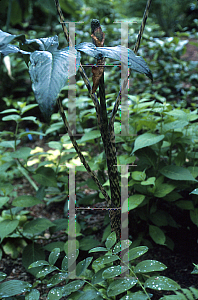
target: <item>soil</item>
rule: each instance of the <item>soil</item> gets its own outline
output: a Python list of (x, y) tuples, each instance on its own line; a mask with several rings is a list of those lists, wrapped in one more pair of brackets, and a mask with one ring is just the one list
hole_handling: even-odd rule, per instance
[[(198, 231), (196, 226), (192, 226), (192, 228), (187, 228), (186, 226), (182, 226), (177, 230), (173, 230), (169, 232), (170, 238), (172, 236), (175, 242), (175, 246), (174, 251), (169, 250), (167, 247), (158, 245), (149, 250), (142, 258), (145, 259), (153, 259), (164, 263), (168, 268), (159, 275), (167, 276), (180, 284), (181, 288), (188, 288), (191, 286), (198, 288), (198, 275), (192, 275), (191, 273), (193, 269), (193, 263), (198, 264), (198, 246), (197, 242), (198, 238)], [(20, 254), (17, 259), (13, 259), (8, 255), (4, 254), (2, 259), (0, 262), (0, 272), (3, 272), (7, 274), (7, 280), (12, 280), (14, 279), (26, 281), (30, 283), (35, 282), (35, 279), (31, 274), (27, 273), (25, 269), (22, 265), (22, 258)], [(32, 217), (45, 217), (52, 221), (64, 217), (64, 206), (63, 201), (59, 203), (54, 203), (49, 206), (45, 204), (34, 206), (36, 207), (31, 208), (31, 213)], [(18, 195), (23, 194), (34, 194), (34, 190), (26, 179), (24, 178), (14, 180), (13, 184), (17, 186), (17, 191)], [(184, 60), (198, 60), (198, 47), (187, 43), (187, 50), (183, 57)], [(35, 146), (41, 146), (46, 147), (46, 145), (44, 146), (44, 141), (37, 141), (33, 142), (29, 142), (25, 145), (35, 149)], [(101, 214), (99, 214), (94, 216), (94, 221), (90, 219), (90, 226), (93, 226), (93, 222), (96, 224), (101, 222)], [(156, 300), (163, 296), (163, 292), (150, 291), (154, 295), (151, 300)], [(39, 298), (42, 299), (46, 299), (45, 294)], [(42, 295), (42, 287), (40, 287), (41, 293)], [(84, 260), (84, 257), (80, 258)]]

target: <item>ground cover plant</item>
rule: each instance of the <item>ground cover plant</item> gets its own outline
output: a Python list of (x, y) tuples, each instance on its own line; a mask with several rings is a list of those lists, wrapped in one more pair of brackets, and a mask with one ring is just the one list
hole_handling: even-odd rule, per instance
[[(177, 282), (155, 273), (166, 269), (165, 265), (155, 260), (136, 260), (149, 250), (145, 245), (152, 245), (150, 241), (174, 249), (174, 242), (167, 232), (170, 227), (176, 228), (181, 225), (175, 220), (173, 212), (178, 209), (189, 215), (191, 220), (197, 227), (197, 198), (196, 179), (197, 175), (196, 156), (197, 125), (196, 94), (193, 86), (197, 79), (191, 74), (192, 89), (187, 96), (195, 102), (189, 104), (184, 94), (177, 93), (177, 99), (171, 99), (170, 90), (175, 94), (175, 88), (180, 92), (181, 86), (172, 83), (178, 80), (185, 81), (185, 71), (192, 69), (193, 64), (178, 61), (184, 50), (185, 44), (177, 38), (162, 41), (149, 39), (150, 47), (148, 51), (153, 55), (153, 66), (156, 58), (161, 59), (154, 68), (161, 77), (150, 91), (136, 96), (130, 96), (130, 107), (129, 129), (132, 136), (115, 136), (118, 153), (118, 164), (136, 164), (127, 174), (129, 189), (129, 204), (125, 202), (123, 211), (130, 211), (131, 234), (134, 242), (126, 241), (126, 248), (129, 247), (129, 266), (125, 255), (123, 262), (131, 277), (114, 280), (114, 277), (120, 275), (120, 267), (115, 264), (119, 260), (120, 244), (116, 242), (115, 233), (110, 234), (110, 218), (106, 215), (103, 225), (102, 243), (94, 235), (101, 230), (96, 226), (90, 229), (80, 215), (76, 224), (76, 249), (99, 254), (94, 257), (87, 255), (83, 261), (77, 251), (76, 256), (78, 260), (76, 281), (68, 278), (68, 218), (52, 220), (45, 218), (31, 217), (30, 212), (33, 206), (41, 205), (44, 201), (48, 205), (65, 201), (68, 194), (68, 162), (77, 164), (76, 170), (84, 173), (85, 169), (80, 166), (75, 152), (71, 147), (69, 136), (63, 134), (56, 138), (57, 132), (64, 134), (64, 123), (60, 121), (60, 114), (53, 114), (51, 127), (43, 126), (31, 112), (38, 104), (16, 102), (14, 107), (2, 111), (3, 123), (11, 122), (13, 130), (2, 130), (1, 135), (1, 206), (2, 210), (0, 226), (1, 238), (1, 256), (8, 254), (16, 259), (22, 251), (22, 262), (27, 271), (34, 275), (36, 279), (33, 285), (24, 281), (5, 281), (0, 284), (1, 297), (15, 299), (38, 299), (43, 296), (49, 299), (60, 299), (64, 297), (75, 299), (83, 297), (93, 299), (150, 299), (155, 290), (176, 290), (180, 288)], [(84, 150), (91, 169), (98, 172), (98, 177), (108, 195), (110, 195), (110, 185), (107, 175), (107, 166), (101, 140), (97, 140), (101, 153), (94, 158), (87, 150), (87, 142), (94, 150), (94, 143), (100, 134), (96, 126), (94, 108), (91, 100), (83, 96), (78, 99), (80, 124), (77, 128), (81, 133), (91, 119), (93, 124), (82, 138), (78, 139), (78, 143)], [(98, 191), (94, 181), (89, 178), (76, 184), (79, 205), (92, 205), (93, 201), (99, 204), (104, 200), (105, 195)], [(10, 181), (19, 176), (26, 178), (35, 191), (31, 194), (18, 195)], [(34, 149), (26, 146), (27, 139), (49, 137), (48, 146), (54, 150)], [(176, 295), (165, 296), (161, 299), (192, 299), (197, 297), (196, 289), (180, 290)], [(32, 62), (36, 65), (33, 54), (27, 53), (29, 49), (19, 48), (9, 42), (1, 46), (5, 55), (10, 51), (32, 56)], [(33, 46), (40, 47), (40, 43), (49, 49), (58, 43), (56, 38), (35, 40)], [(146, 91), (150, 82), (137, 75), (138, 80), (135, 87)], [(166, 61), (161, 58), (171, 51), (176, 52), (172, 66), (166, 66)], [(22, 36), (9, 35), (2, 33), (2, 37), (21, 40), (29, 47), (33, 40), (27, 40)], [(107, 93), (107, 111), (111, 111), (115, 99), (114, 94)], [(96, 191), (88, 197), (84, 192), (84, 184)], [(115, 129), (117, 134), (120, 130), (120, 118), (116, 116)], [(90, 44), (81, 44), (81, 50), (92, 51)], [(86, 96), (83, 83), (79, 80), (77, 84)], [(163, 80), (169, 84), (169, 90), (161, 87)], [(97, 58), (103, 58), (102, 51), (93, 55)], [(66, 217), (68, 210), (67, 200), (63, 210)], [(49, 118), (49, 102), (44, 102), (47, 107), (47, 118)], [(38, 100), (45, 114), (42, 99)], [(32, 69), (33, 81), (38, 79)], [(6, 279), (6, 274), (1, 273), (2, 281)], [(180, 104), (180, 96), (185, 100)], [(29, 124), (25, 132), (24, 124)], [(34, 129), (29, 131), (30, 123)], [(143, 72), (150, 74), (147, 68)], [(66, 98), (63, 105), (69, 103)], [(23, 292), (24, 296), (15, 296)], [(116, 52), (112, 53), (115, 60)], [(35, 92), (38, 89), (34, 83)], [(121, 171), (119, 166), (118, 171), (120, 176)], [(164, 68), (162, 73), (161, 62)], [(101, 257), (101, 252), (106, 254)], [(110, 50), (104, 47), (104, 51)], [(134, 225), (138, 225), (134, 231)]]

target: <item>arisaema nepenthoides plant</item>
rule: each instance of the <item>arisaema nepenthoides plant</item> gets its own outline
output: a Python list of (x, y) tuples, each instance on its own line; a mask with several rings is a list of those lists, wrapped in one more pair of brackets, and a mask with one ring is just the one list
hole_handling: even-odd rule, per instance
[[(56, 103), (58, 101), (61, 116), (62, 116), (66, 129), (75, 148), (81, 160), (88, 172), (94, 180), (107, 202), (107, 207), (116, 208), (120, 207), (120, 191), (118, 174), (117, 169), (117, 160), (114, 139), (115, 136), (113, 123), (115, 119), (115, 115), (119, 107), (122, 88), (121, 88), (113, 109), (110, 120), (107, 119), (107, 114), (105, 100), (105, 93), (100, 91), (100, 104), (95, 93), (98, 84), (92, 88), (80, 61), (81, 59), (81, 53), (94, 57), (99, 62), (104, 61), (105, 58), (113, 59), (127, 65), (130, 70), (145, 74), (152, 80), (152, 74), (144, 59), (136, 55), (147, 18), (151, 0), (148, 0), (136, 45), (133, 51), (122, 46), (108, 47), (104, 47), (102, 41), (98, 38), (96, 33), (101, 30), (100, 24), (98, 20), (92, 20), (92, 43), (83, 42), (75, 46), (70, 44), (70, 46), (59, 50), (58, 36), (35, 39), (26, 39), (24, 35), (13, 35), (0, 30), (0, 53), (4, 56), (14, 53), (22, 54), (27, 65), (32, 83), (32, 88), (41, 111), (47, 122), (49, 122)], [(58, 96), (62, 88), (66, 85), (68, 78), (74, 76), (79, 69), (84, 81), (95, 106), (98, 123), (104, 146), (107, 162), (109, 179), (110, 183), (111, 197), (107, 193), (94, 172), (91, 170), (78, 146), (67, 121), (63, 108)], [(118, 238), (120, 235), (120, 211), (110, 210), (110, 214), (112, 230), (116, 232)], [(68, 44), (70, 40), (58, 0), (55, 0), (57, 9)], [(99, 87), (104, 89), (103, 74), (104, 70), (103, 68), (98, 80)], [(70, 60), (76, 61), (71, 67)], [(20, 46), (12, 44), (18, 41)], [(124, 84), (126, 85), (127, 79)]]

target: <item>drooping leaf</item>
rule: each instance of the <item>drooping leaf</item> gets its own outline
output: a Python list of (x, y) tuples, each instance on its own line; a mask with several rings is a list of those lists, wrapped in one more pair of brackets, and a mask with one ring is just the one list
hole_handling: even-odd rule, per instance
[(85, 53), (90, 56), (91, 56), (97, 59), (108, 58), (109, 58), (120, 61), (123, 63), (128, 65), (128, 67), (137, 72), (142, 73), (149, 77), (152, 81), (152, 74), (146, 63), (142, 57), (138, 56), (135, 55), (133, 51), (125, 47), (118, 45), (120, 46), (110, 47), (97, 47), (92, 43), (88, 43), (84, 42), (76, 46), (77, 50)]
[(23, 35), (13, 35), (6, 32), (3, 32), (1, 29), (0, 32), (0, 53), (5, 56), (11, 54), (11, 53), (15, 53), (30, 54), (30, 53), (19, 49), (17, 46), (9, 44), (11, 42), (14, 40), (15, 40), (19, 39), (23, 41), (25, 40), (25, 36)]
[[(47, 120), (49, 120), (54, 108), (59, 93), (66, 83), (69, 77), (74, 76), (78, 67), (80, 63), (80, 55), (74, 48), (58, 50), (58, 37), (56, 36), (52, 38), (40, 39), (39, 44), (41, 51), (35, 51), (31, 53), (30, 58), (31, 65), (29, 69), (30, 76), (32, 81), (32, 88), (34, 92), (36, 99), (43, 114)], [(76, 65), (69, 62), (75, 61), (76, 58)]]
[(40, 292), (38, 290), (34, 289), (33, 288), (30, 292), (26, 293), (25, 298), (25, 300), (39, 300), (40, 294)]

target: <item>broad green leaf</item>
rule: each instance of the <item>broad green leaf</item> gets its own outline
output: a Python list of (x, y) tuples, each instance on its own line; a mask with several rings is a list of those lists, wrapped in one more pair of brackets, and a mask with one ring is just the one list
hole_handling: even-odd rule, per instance
[(188, 200), (181, 200), (179, 201), (178, 201), (174, 204), (177, 204), (175, 205), (182, 209), (189, 210), (194, 210), (194, 205), (192, 201)]
[[(31, 53), (30, 58), (31, 65), (30, 66), (29, 71), (32, 82), (32, 88), (35, 94), (36, 100), (41, 110), (47, 121), (49, 121), (59, 93), (66, 83), (68, 78), (76, 74), (76, 67), (78, 68), (80, 61), (80, 55), (76, 52), (75, 48), (66, 49), (57, 50), (58, 46), (58, 36), (53, 37), (44, 39), (40, 39), (43, 44), (43, 51), (35, 51)], [(71, 69), (70, 63), (72, 59), (74, 63)]]
[(9, 200), (9, 197), (0, 197), (0, 208), (4, 206)]
[(142, 162), (140, 163), (147, 166), (151, 166), (155, 167), (156, 166), (157, 156), (154, 150), (153, 150), (149, 147), (145, 147), (147, 148), (144, 148), (137, 150), (136, 154), (139, 159)]
[(13, 200), (12, 205), (18, 207), (31, 207), (35, 205), (40, 204), (41, 202), (38, 198), (28, 195), (23, 195), (18, 197)]
[(107, 237), (105, 244), (106, 248), (109, 249), (116, 243), (116, 234), (117, 233), (113, 232)]
[(105, 280), (104, 279), (102, 276), (103, 271), (107, 269), (109, 267), (105, 267), (103, 268), (102, 268), (93, 275), (91, 283), (93, 284), (97, 284)]
[(156, 212), (152, 213), (151, 213), (149, 217), (152, 222), (157, 226), (159, 227), (162, 226), (167, 226), (168, 224), (168, 218), (166, 212), (161, 210), (157, 210)]
[(52, 287), (67, 279), (68, 279), (68, 273), (64, 272), (58, 272), (58, 274), (53, 275), (50, 279), (49, 281), (48, 279), (47, 288)]
[(82, 137), (79, 141), (78, 139), (78, 144), (86, 142), (91, 140), (95, 140), (95, 139), (100, 137), (101, 135), (99, 130), (91, 130), (93, 131), (86, 132)]
[(12, 121), (19, 122), (21, 119), (20, 115), (16, 114), (18, 115), (12, 114), (14, 115), (8, 115), (2, 118), (2, 121)]
[(147, 279), (144, 285), (145, 288), (150, 288), (156, 290), (165, 290), (172, 291), (180, 289), (180, 285), (171, 279), (163, 276), (154, 276), (148, 279)]
[(98, 265), (102, 264), (105, 264), (110, 263), (119, 259), (120, 258), (116, 255), (105, 255), (103, 256), (102, 256), (97, 259), (93, 262), (93, 265), (100, 264)]
[(94, 289), (90, 289), (92, 290), (87, 290), (84, 292), (83, 293), (80, 297), (80, 300), (100, 300), (104, 299), (98, 291)]
[(99, 243), (100, 242), (92, 238), (86, 237), (84, 239), (83, 237), (80, 241), (80, 246), (79, 246), (81, 250), (86, 251), (87, 251), (94, 247), (98, 246)]
[(120, 253), (119, 252), (124, 250), (129, 247), (132, 243), (130, 240), (123, 240), (119, 242), (114, 246), (113, 251), (114, 254)]
[(122, 209), (122, 211), (123, 213), (136, 208), (138, 206), (144, 201), (145, 197), (145, 195), (137, 194), (130, 196), (129, 199), (126, 199), (123, 204)]
[(1, 241), (7, 236), (13, 232), (17, 227), (19, 223), (19, 221), (15, 219), (14, 220), (10, 220), (6, 219), (8, 220), (2, 220), (4, 221), (0, 222), (0, 233)]
[(48, 260), (50, 265), (54, 265), (56, 262), (60, 254), (60, 249), (58, 248), (57, 248), (53, 249), (53, 250), (50, 254)]
[(30, 104), (25, 106), (21, 109), (21, 113), (22, 115), (26, 112), (38, 106), (38, 104)]
[(64, 252), (64, 244), (66, 243), (59, 241), (55, 242), (53, 242), (48, 244), (43, 247), (44, 249), (51, 252), (52, 251), (56, 248), (59, 248), (61, 253), (63, 250)]
[(62, 292), (63, 296), (67, 296), (68, 295), (72, 292), (74, 292), (78, 290), (84, 285), (85, 281), (79, 280), (75, 280), (71, 282), (63, 287)]
[(43, 231), (44, 231), (50, 227), (54, 226), (54, 225), (50, 220), (43, 218), (38, 218), (36, 219), (31, 221), (25, 224), (23, 229), (25, 233), (31, 234), (34, 235), (41, 233)]
[(134, 270), (135, 273), (144, 273), (158, 271), (162, 271), (166, 269), (167, 267), (162, 263), (158, 261), (154, 260), (145, 260), (137, 264)]
[(151, 225), (149, 225), (149, 233), (152, 239), (153, 239), (155, 243), (162, 245), (164, 245), (166, 240), (166, 237), (164, 233), (159, 227)]
[(32, 149), (29, 147), (21, 147), (20, 149), (16, 150), (17, 151), (11, 153), (11, 155), (10, 153), (11, 157), (15, 158), (22, 159), (26, 160), (28, 157), (29, 155), (30, 157), (30, 153)]
[(11, 113), (15, 113), (19, 114), (21, 112), (19, 110), (13, 109), (7, 109), (2, 111), (1, 110), (0, 114)]
[(153, 145), (161, 141), (162, 139), (163, 141), (164, 135), (157, 135), (150, 133), (145, 133), (143, 134), (138, 136), (135, 141), (134, 148), (132, 153), (133, 153), (139, 149)]
[(146, 181), (142, 181), (141, 184), (142, 185), (155, 185), (155, 183), (156, 177), (152, 177), (148, 178)]
[(87, 257), (87, 258), (77, 264), (76, 269), (76, 275), (79, 276), (82, 274), (83, 274), (90, 264), (93, 258), (94, 257)]
[(129, 250), (129, 252), (124, 254), (123, 259), (124, 262), (130, 261), (135, 259), (141, 256), (148, 251), (148, 247), (144, 246), (138, 246), (140, 247), (136, 247)]
[(40, 294), (40, 292), (38, 290), (34, 289), (33, 288), (30, 292), (26, 293), (25, 298), (25, 300), (39, 300)]
[[(134, 286), (135, 286), (138, 281), (138, 279), (133, 277), (129, 278), (123, 279), (115, 279), (109, 286), (107, 290), (107, 293), (108, 297), (112, 297), (120, 294), (128, 290)], [(103, 273), (104, 275), (104, 272)]]
[(182, 167), (171, 165), (163, 167), (160, 171), (160, 173), (164, 175), (164, 176), (173, 180), (182, 180), (186, 181), (187, 180), (192, 181), (196, 181), (192, 175), (189, 170)]
[(90, 252), (87, 253), (96, 252), (100, 252), (105, 251), (106, 252), (109, 250), (107, 248), (101, 247), (98, 247), (94, 248), (88, 251)]
[(120, 46), (110, 47), (96, 47), (93, 43), (89, 43), (83, 42), (76, 46), (76, 49), (87, 54), (98, 59), (105, 57), (120, 61), (125, 64), (129, 66), (127, 67), (130, 68), (135, 71), (142, 73), (149, 77), (152, 81), (152, 74), (143, 58), (139, 56), (136, 56), (134, 52), (130, 49), (119, 45)]
[(49, 291), (47, 298), (47, 300), (58, 300), (62, 298), (62, 288), (53, 288), (53, 289)]
[(44, 277), (49, 274), (58, 269), (57, 267), (53, 266), (46, 266), (45, 268), (41, 270), (37, 273), (36, 278), (39, 278)]
[(193, 223), (197, 226), (198, 226), (198, 208), (196, 208), (190, 211), (190, 217)]
[(171, 184), (162, 183), (162, 184), (157, 185), (157, 187), (155, 191), (154, 196), (157, 197), (161, 198), (165, 196), (171, 192), (175, 189), (175, 185)]
[(32, 286), (32, 285), (26, 282), (18, 280), (9, 280), (11, 281), (7, 281), (0, 284), (0, 297), (9, 297), (17, 295), (30, 290)]
[[(39, 270), (41, 270), (43, 266), (30, 269), (27, 268), (33, 263), (37, 261), (44, 261), (45, 257), (45, 253), (43, 249), (41, 249), (41, 246), (37, 244), (34, 241), (34, 243), (27, 245), (24, 249), (22, 255), (22, 263), (26, 270), (27, 271), (36, 277), (36, 273), (37, 274)], [(46, 263), (48, 263), (47, 261)]]
[(133, 172), (132, 173), (132, 178), (137, 181), (144, 181), (146, 178), (146, 173), (145, 172), (135, 171)]
[[(120, 300), (145, 300), (149, 299), (147, 295), (141, 291), (137, 291), (139, 292), (131, 293), (121, 298)], [(152, 297), (152, 294), (149, 294), (150, 297)]]
[(53, 187), (57, 187), (57, 182), (56, 175), (53, 169), (49, 167), (44, 167), (42, 166), (36, 170), (36, 175), (31, 176), (40, 184), (44, 186)]
[(122, 266), (122, 268), (119, 264), (118, 266), (113, 266), (108, 268), (103, 272), (102, 276), (105, 280), (106, 279), (112, 278), (118, 276), (127, 271), (129, 267), (127, 266)]
[(48, 262), (44, 260), (41, 260), (37, 261), (33, 263), (30, 265), (29, 265), (28, 269), (29, 269), (42, 266), (42, 267), (45, 266), (49, 266), (49, 262)]

